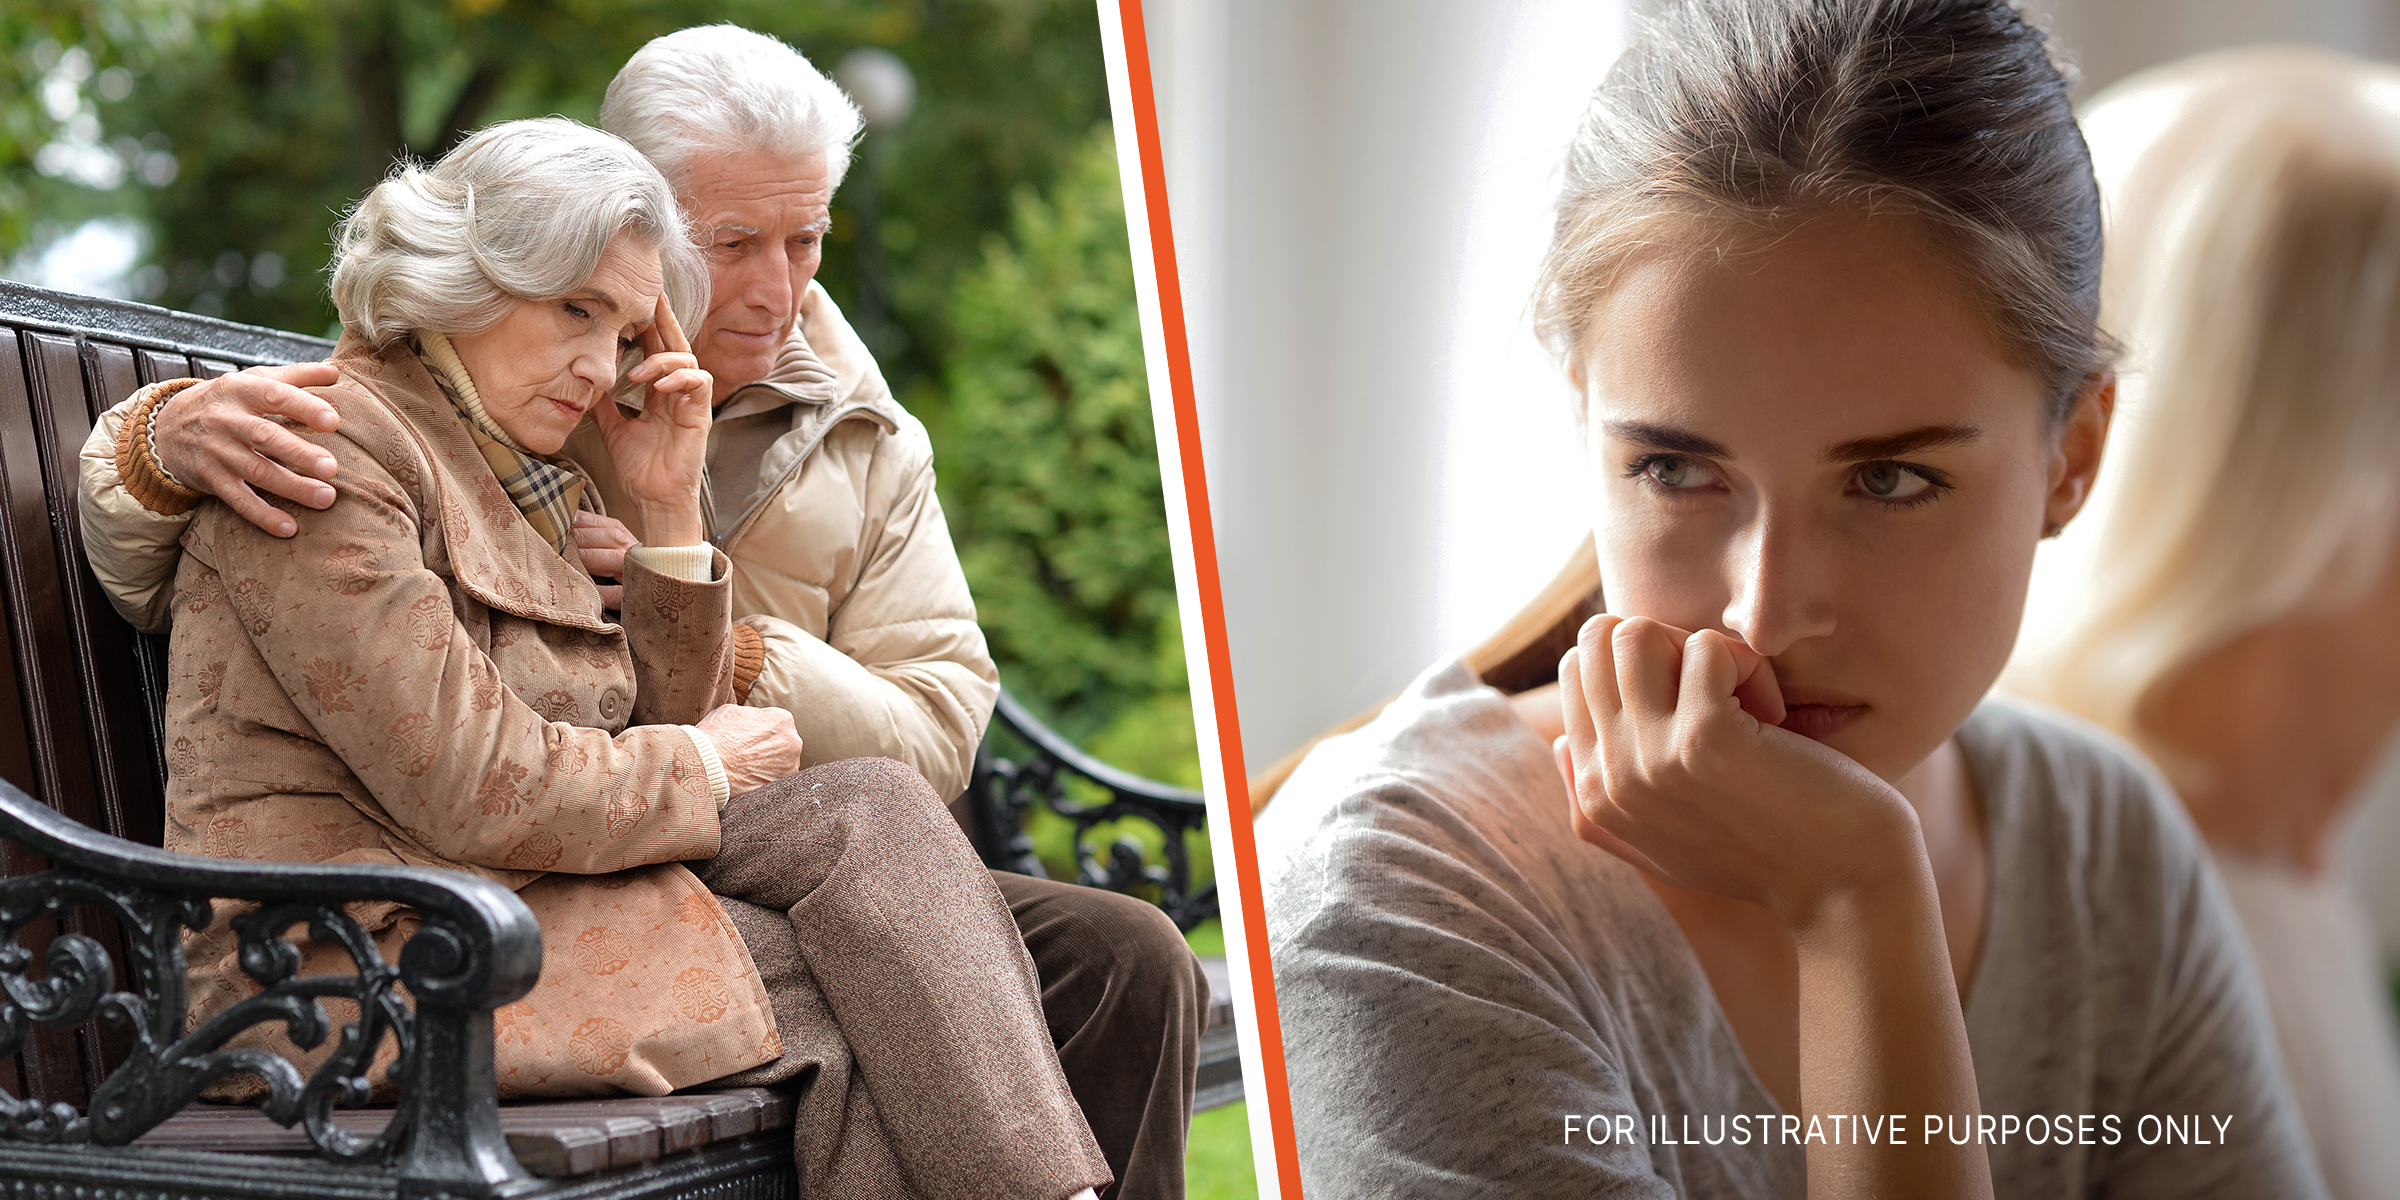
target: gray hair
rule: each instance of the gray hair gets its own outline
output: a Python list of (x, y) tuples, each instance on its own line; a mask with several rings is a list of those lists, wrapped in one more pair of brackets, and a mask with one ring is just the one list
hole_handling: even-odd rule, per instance
[(601, 108), (601, 125), (637, 147), (680, 189), (692, 158), (723, 152), (763, 151), (796, 155), (825, 153), (832, 187), (839, 187), (862, 127), (862, 117), (850, 98), (801, 54), (780, 40), (729, 24), (689, 28), (651, 40), (632, 56), (609, 84)]
[(688, 234), (669, 187), (657, 169), (618, 137), (556, 117), (500, 123), (473, 135), (431, 166), (405, 161), (353, 208), (339, 226), (330, 293), (346, 330), (379, 347), (420, 329), (447, 334), (480, 332), (499, 320), (514, 299), (550, 299), (568, 294), (588, 281), (614, 236), (629, 232), (659, 255), (667, 300), (682, 325), (694, 329), (705, 310), (709, 284), (706, 265)]
[(2048, 55), (2046, 38), (2005, 0), (1685, 0), (1649, 27), (1612, 69), (1569, 147), (1554, 233), (1535, 298), (1536, 331), (1570, 367), (1588, 348), (1593, 313), (1634, 250), (1663, 242), (1690, 245), (1695, 223), (1709, 244), (1726, 249), (1838, 208), (1905, 215), (1920, 222), (1975, 287), (2002, 342), (2046, 383), (2053, 419), (2064, 415), (2090, 375), (2111, 365), (2114, 350), (2098, 328), (2102, 213), (2088, 155), (2070, 108), (2067, 77)]

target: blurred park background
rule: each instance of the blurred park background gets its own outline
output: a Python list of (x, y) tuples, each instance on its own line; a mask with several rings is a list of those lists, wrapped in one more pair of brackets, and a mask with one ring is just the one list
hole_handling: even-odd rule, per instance
[[(1106, 760), (1149, 777), (1197, 789), (1199, 772), (1096, 10), (1088, 0), (341, 0), (12, 0), (0, 9), (0, 276), (330, 337), (338, 326), (323, 285), (333, 221), (403, 155), (434, 158), (473, 130), (499, 120), (554, 114), (591, 122), (615, 69), (648, 38), (691, 25), (727, 21), (783, 38), (841, 81), (869, 115), (869, 130), (839, 194), (819, 278), (869, 342), (896, 394), (932, 431), (943, 503), (1006, 685), (1044, 719)], [(1194, 1197), (1253, 1195), (1246, 1127), (1239, 1107), (1201, 1115), (1191, 1148)], [(1033, 831), (1053, 876), (1072, 875), (1068, 829), (1051, 817)], [(1214, 921), (1192, 934), (1202, 954), (1224, 953)], [(1190, 844), (1199, 883), (1213, 875), (1203, 836)]]

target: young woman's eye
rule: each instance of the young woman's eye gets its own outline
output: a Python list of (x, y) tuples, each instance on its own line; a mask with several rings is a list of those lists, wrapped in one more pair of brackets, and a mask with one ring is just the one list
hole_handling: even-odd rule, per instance
[(1873, 462), (1860, 465), (1855, 477), (1860, 489), (1879, 501), (1904, 503), (1929, 501), (1948, 488), (1948, 484), (1929, 469), (1892, 462)]
[(1627, 471), (1628, 477), (1636, 477), (1648, 485), (1668, 490), (1690, 490), (1710, 486), (1719, 481), (1717, 475), (1704, 461), (1679, 455), (1654, 455), (1644, 456), (1634, 462)]

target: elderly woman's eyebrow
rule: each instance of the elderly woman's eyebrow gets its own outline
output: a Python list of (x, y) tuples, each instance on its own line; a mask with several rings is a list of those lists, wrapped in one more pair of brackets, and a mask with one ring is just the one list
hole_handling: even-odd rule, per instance
[(1683, 454), (1729, 461), (1734, 456), (1722, 444), (1680, 428), (1647, 422), (1619, 420), (1602, 421), (1602, 429), (1614, 438), (1659, 452)]
[(569, 298), (588, 300), (605, 309), (612, 315), (618, 315), (625, 311), (625, 305), (615, 294), (605, 289), (587, 285), (584, 291)]
[(1980, 438), (1982, 431), (1979, 426), (1951, 424), (1926, 426), (1887, 435), (1852, 440), (1831, 447), (1822, 456), (1823, 461), (1836, 464), (1884, 459), (1927, 449), (1970, 443)]

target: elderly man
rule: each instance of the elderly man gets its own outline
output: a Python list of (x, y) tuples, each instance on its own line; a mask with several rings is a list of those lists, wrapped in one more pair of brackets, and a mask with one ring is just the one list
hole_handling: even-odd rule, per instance
[[(846, 96), (793, 49), (735, 26), (708, 26), (659, 37), (637, 52), (608, 88), (601, 119), (663, 170), (694, 229), (706, 235), (713, 282), (708, 312), (691, 339), (721, 398), (709, 439), (707, 517), (713, 541), (732, 559), (744, 702), (788, 709), (803, 740), (804, 766), (859, 756), (891, 756), (917, 768), (944, 797), (963, 792), (998, 684), (935, 493), (931, 448), (923, 427), (893, 400), (873, 359), (813, 276), (860, 118)], [(1207, 984), (1173, 926), (1147, 904), (1110, 893), (995, 872), (1041, 980), (1043, 1005), (1067, 1078), (1117, 1181), (1110, 1196), (1178, 1197)], [(167, 625), (178, 540), (192, 505), (212, 494), (267, 532), (288, 537), (295, 521), (264, 494), (320, 509), (333, 503), (331, 458), (279, 422), (332, 431), (334, 410), (301, 388), (331, 384), (332, 369), (314, 364), (254, 370), (182, 389), (136, 427), (122, 404), (106, 415), (83, 453), (83, 518), (91, 563), (122, 613), (149, 631)], [(594, 576), (615, 577), (642, 529), (589, 422), (566, 445), (622, 523), (582, 513), (577, 537)]]

